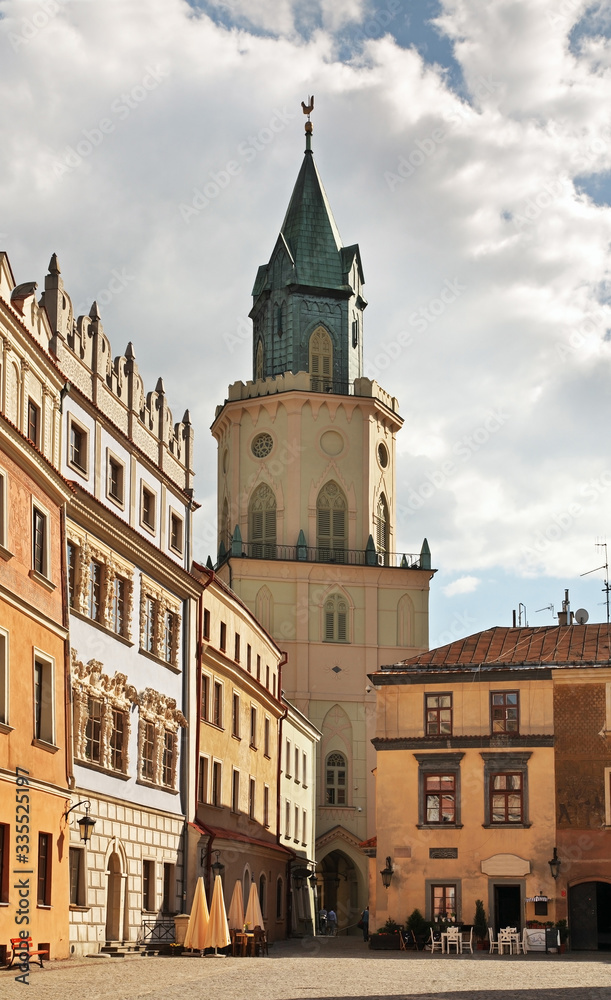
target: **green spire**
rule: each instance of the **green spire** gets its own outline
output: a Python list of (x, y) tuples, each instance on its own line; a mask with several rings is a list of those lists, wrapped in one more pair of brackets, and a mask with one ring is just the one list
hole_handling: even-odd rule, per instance
[(302, 164), (281, 229), (281, 234), (288, 246), (295, 264), (297, 282), (302, 285), (337, 288), (343, 285), (342, 261), (341, 257), (342, 241), (315, 162), (311, 147), (311, 135), (308, 131), (306, 135), (306, 148)]

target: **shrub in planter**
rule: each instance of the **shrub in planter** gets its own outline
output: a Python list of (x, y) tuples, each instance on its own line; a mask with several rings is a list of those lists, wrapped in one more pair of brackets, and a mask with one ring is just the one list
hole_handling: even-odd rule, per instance
[(431, 925), (423, 916), (420, 910), (416, 907), (407, 919), (406, 925), (408, 930), (413, 932), (416, 937), (420, 936), (420, 937), (428, 935)]
[(473, 923), (473, 929), (477, 942), (482, 943), (486, 939), (488, 931), (487, 921), (483, 901), (478, 899), (476, 900), (475, 913)]

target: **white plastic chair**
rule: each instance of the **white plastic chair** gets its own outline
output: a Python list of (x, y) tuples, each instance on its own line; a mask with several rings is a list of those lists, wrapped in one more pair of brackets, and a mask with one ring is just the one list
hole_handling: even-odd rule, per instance
[(499, 930), (497, 943), (499, 956), (503, 954), (506, 946), (510, 955), (513, 951), (513, 940), (512, 936), (513, 932), (510, 928), (504, 928)]
[(433, 953), (437, 950), (442, 950), (442, 943), (441, 939), (435, 939), (432, 927), (430, 930), (430, 939), (426, 946)]
[(495, 940), (494, 936), (494, 932), (492, 927), (488, 927), (489, 947), (489, 954), (493, 953), (495, 950), (498, 954), (498, 940)]
[(455, 945), (457, 954), (462, 952), (462, 936), (459, 927), (448, 927), (447, 930), (446, 935), (447, 952), (450, 953), (450, 949), (452, 945)]
[(473, 928), (472, 926), (469, 932), (465, 931), (462, 932), (462, 944), (461, 951), (466, 950), (473, 954)]

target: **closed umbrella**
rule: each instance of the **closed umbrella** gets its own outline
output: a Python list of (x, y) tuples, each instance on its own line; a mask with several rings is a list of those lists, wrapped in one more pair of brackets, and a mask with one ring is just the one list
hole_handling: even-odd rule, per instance
[(203, 878), (200, 876), (197, 881), (190, 915), (184, 942), (184, 947), (188, 949), (199, 949), (203, 954), (203, 949), (206, 947), (205, 942), (206, 932), (209, 921), (209, 916), (207, 903), (205, 894)]
[(256, 885), (254, 881), (251, 884), (245, 919), (245, 923), (249, 928), (253, 928), (257, 926), (264, 927), (263, 917)]
[(210, 909), (210, 915), (206, 932), (204, 948), (214, 948), (216, 954), (218, 948), (226, 948), (231, 942), (223, 895), (222, 881), (219, 874), (215, 878), (213, 894)]
[(242, 885), (241, 880), (236, 880), (228, 913), (228, 925), (230, 929), (236, 929), (242, 931), (244, 923), (244, 913)]

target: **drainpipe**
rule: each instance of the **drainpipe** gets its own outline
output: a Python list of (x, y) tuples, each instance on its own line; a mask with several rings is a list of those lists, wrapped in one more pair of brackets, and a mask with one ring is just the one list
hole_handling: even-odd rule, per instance
[(69, 605), (68, 596), (68, 579), (66, 561), (67, 552), (66, 529), (66, 504), (64, 503), (60, 510), (60, 562), (62, 605), (62, 623), (67, 632), (64, 642), (64, 668), (65, 672), (64, 695), (65, 725), (65, 739), (66, 747), (65, 760), (67, 784), (71, 791), (75, 786), (72, 755), (72, 723), (70, 669)]
[[(196, 649), (196, 668), (197, 672), (196, 683), (196, 709), (195, 760), (195, 820), (197, 815), (197, 786), (199, 766), (200, 730), (199, 707), (201, 703), (201, 679), (203, 655), (203, 593), (211, 584), (215, 578), (214, 572), (202, 566), (208, 576), (208, 580), (200, 580), (202, 589), (198, 601), (198, 611)], [(215, 835), (208, 831), (209, 837), (207, 851), (207, 859), (208, 883), (210, 870), (211, 854), (211, 846)], [(196, 821), (199, 826), (206, 826), (200, 821)], [(187, 824), (185, 824), (185, 838), (187, 833)], [(208, 885), (209, 892), (212, 886)]]

